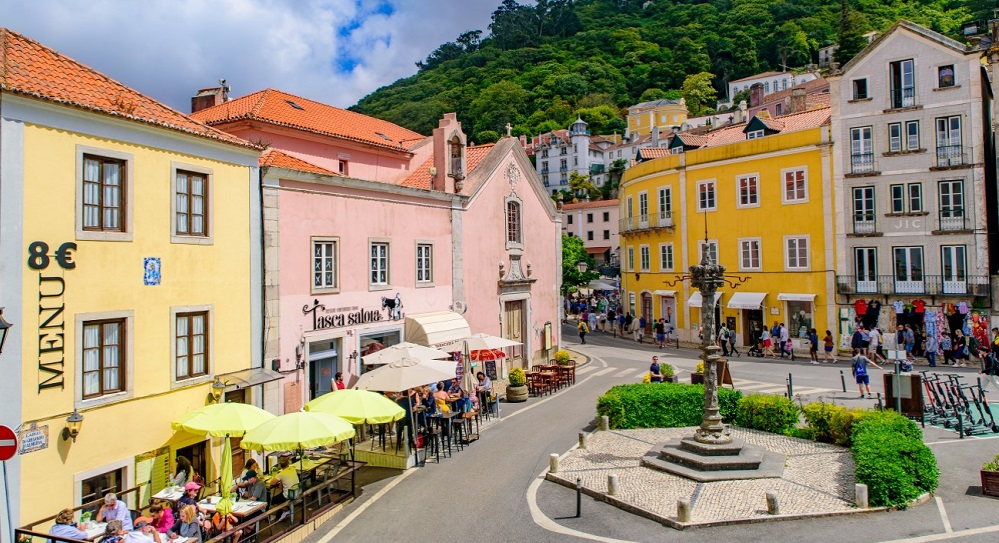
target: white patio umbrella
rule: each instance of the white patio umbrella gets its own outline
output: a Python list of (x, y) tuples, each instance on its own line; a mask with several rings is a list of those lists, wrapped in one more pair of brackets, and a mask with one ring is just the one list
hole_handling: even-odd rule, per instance
[(377, 365), (388, 364), (395, 361), (410, 358), (421, 360), (445, 359), (450, 357), (450, 354), (439, 350), (407, 342), (403, 342), (374, 352), (362, 357), (363, 363), (369, 365)]
[[(464, 374), (462, 386), (466, 392), (470, 393), (474, 392), (477, 381), (473, 379), (471, 372), (471, 353), (474, 351), (487, 351), (521, 345), (522, 343), (502, 337), (482, 333), (478, 333), (462, 340), (462, 346), (464, 347), (463, 356)], [(480, 406), (481, 410), (485, 406)]]

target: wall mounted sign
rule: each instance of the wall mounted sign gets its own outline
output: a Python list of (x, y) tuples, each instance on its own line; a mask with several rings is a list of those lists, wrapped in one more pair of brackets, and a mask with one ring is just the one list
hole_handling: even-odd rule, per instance
[(29, 425), (21, 428), (19, 440), (20, 444), (20, 454), (25, 454), (45, 449), (49, 446), (48, 431), (48, 425), (39, 426), (36, 422)]
[(370, 323), (383, 320), (383, 315), (381, 309), (363, 309), (356, 306), (348, 307), (331, 308), (327, 309), (325, 305), (320, 303), (318, 299), (315, 299), (312, 306), (307, 305), (303, 306), (303, 314), (312, 315), (313, 325), (313, 330), (322, 330)]
[(158, 257), (145, 257), (143, 265), (144, 273), (143, 281), (145, 286), (155, 286), (160, 284), (161, 280), (161, 259)]
[[(39, 297), (38, 308), (38, 365), (39, 393), (46, 389), (53, 388), (64, 389), (65, 343), (65, 303), (64, 299), (66, 287), (64, 276), (66, 270), (75, 270), (76, 264), (73, 260), (73, 252), (78, 248), (74, 242), (63, 242), (54, 253), (49, 254), (49, 245), (42, 241), (33, 241), (28, 246), (28, 257), (26, 263), (29, 269), (37, 271), (39, 283), (38, 290)], [(46, 273), (53, 261), (62, 269), (59, 275)]]

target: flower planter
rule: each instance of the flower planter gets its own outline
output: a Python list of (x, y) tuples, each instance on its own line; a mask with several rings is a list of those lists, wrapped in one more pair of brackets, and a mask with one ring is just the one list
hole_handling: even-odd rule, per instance
[(692, 372), (691, 376), (691, 384), (705, 384), (705, 374), (693, 373)]
[(528, 399), (528, 388), (526, 385), (522, 386), (514, 386), (508, 385), (506, 388), (506, 398), (507, 402), (516, 403), (523, 402)]
[(988, 496), (999, 497), (999, 472), (982, 470), (980, 472), (982, 487), (982, 494)]
[(664, 381), (666, 382), (677, 383), (678, 381), (678, 376), (674, 375), (672, 376), (668, 376), (664, 377)]

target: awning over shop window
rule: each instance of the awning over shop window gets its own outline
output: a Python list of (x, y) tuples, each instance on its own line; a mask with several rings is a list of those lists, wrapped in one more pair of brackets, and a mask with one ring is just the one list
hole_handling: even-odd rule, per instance
[(728, 308), (733, 309), (759, 310), (766, 295), (766, 293), (749, 292), (737, 292), (732, 294), (731, 298), (727, 305)]
[(657, 290), (653, 292), (653, 295), (665, 297), (675, 297), (676, 291), (674, 290)]
[(433, 348), (445, 350), (449, 347), (457, 347), (459, 340), (469, 337), (471, 333), (468, 323), (460, 314), (449, 311), (443, 311), (413, 315), (407, 315), (405, 321), (405, 335), (406, 341)]
[(611, 248), (608, 246), (600, 246), (598, 247), (589, 247), (585, 248), (586, 252), (590, 254), (602, 254), (608, 251)]
[(226, 385), (226, 391), (243, 389), (273, 381), (282, 379), (282, 374), (262, 368), (254, 368), (225, 374), (219, 374), (215, 377)]
[[(702, 306), (702, 297), (700, 291), (695, 291), (690, 297), (687, 302), (689, 307), (698, 307), (698, 308)], [(719, 293), (715, 292), (714, 304), (717, 305), (723, 293)]]
[(808, 294), (786, 293), (779, 293), (777, 298), (781, 301), (794, 301), (813, 302), (817, 294)]

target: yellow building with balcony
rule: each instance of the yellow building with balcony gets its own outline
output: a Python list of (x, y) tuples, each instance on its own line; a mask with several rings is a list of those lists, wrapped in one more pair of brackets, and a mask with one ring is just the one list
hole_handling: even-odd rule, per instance
[(675, 100), (663, 99), (644, 102), (629, 107), (627, 118), (627, 135), (629, 139), (636, 139), (640, 137), (651, 135), (654, 127), (658, 127), (660, 134), (666, 134), (686, 123), (688, 113), (684, 99)]
[[(140, 498), (132, 494), (124, 499), (135, 510), (149, 505), (149, 493), (161, 489), (178, 453), (187, 456), (208, 482), (214, 478), (217, 450), (204, 436), (173, 432), (170, 421), (214, 399), (212, 383), (222, 381), (230, 400), (274, 405), (280, 398), (264, 396), (262, 382), (268, 379), (261, 360), (260, 208), (256, 146), (198, 122), (20, 34), (0, 28), (0, 104), (0, 212), (3, 224), (0, 239), (0, 301), (5, 319), (14, 324), (0, 355), (4, 377), (0, 382), (0, 423), (17, 429), (20, 453), (6, 464), (11, 496), (9, 515), (16, 528), (102, 496), (151, 482)], [(82, 416), (82, 427), (69, 423)]]
[[(667, 318), (681, 341), (698, 341), (700, 314), (704, 307), (713, 307), (718, 321), (736, 329), (737, 345), (751, 345), (775, 321), (786, 323), (797, 348), (807, 350), (808, 329), (815, 327), (821, 340), (826, 329), (836, 331), (834, 219), (837, 204), (832, 192), (832, 169), (828, 106), (772, 119), (764, 116), (702, 134), (680, 133), (671, 136), (668, 150), (653, 150), (625, 173), (621, 187), (622, 300), (628, 310), (649, 320)], [(689, 282), (677, 279), (699, 260), (704, 243), (718, 262), (726, 267), (729, 274), (746, 279), (739, 287), (723, 286), (714, 301), (704, 301)]]

